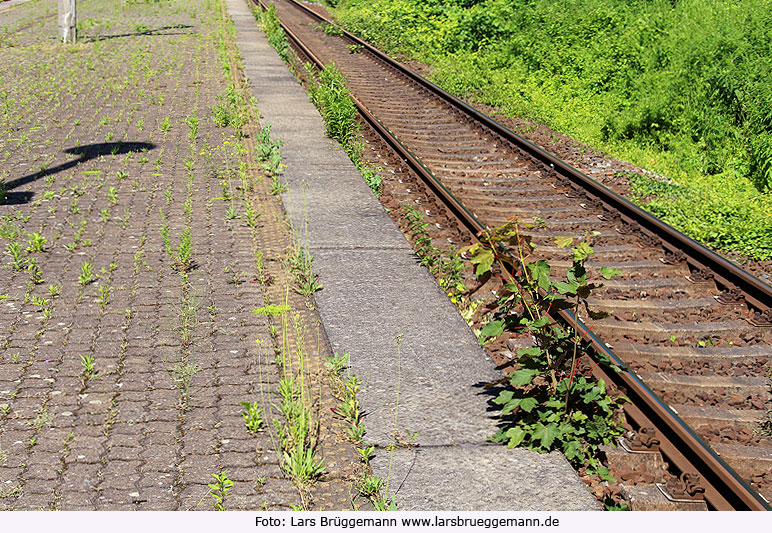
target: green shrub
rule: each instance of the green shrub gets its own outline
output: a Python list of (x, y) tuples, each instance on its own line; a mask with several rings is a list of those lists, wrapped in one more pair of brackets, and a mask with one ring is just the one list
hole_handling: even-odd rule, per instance
[(357, 111), (354, 103), (350, 96), (343, 76), (333, 62), (318, 73), (316, 86), (311, 91), (311, 100), (321, 113), (326, 125), (326, 134), (331, 138), (336, 140), (345, 147), (351, 143), (359, 129), (357, 122)]
[(289, 42), (285, 32), (282, 28), (277, 14), (275, 4), (271, 3), (268, 7), (266, 11), (255, 10), (255, 16), (261, 24), (270, 44), (277, 52), (283, 61), (286, 62), (289, 60)]

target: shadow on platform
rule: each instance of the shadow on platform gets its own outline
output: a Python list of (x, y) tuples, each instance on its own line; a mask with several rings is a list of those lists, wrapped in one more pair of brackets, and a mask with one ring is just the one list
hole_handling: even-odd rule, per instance
[[(73, 147), (63, 152), (79, 156), (77, 159), (12, 180), (5, 184), (6, 191), (10, 191), (53, 174), (67, 170), (87, 161), (101, 156), (125, 154), (131, 152), (149, 151), (155, 147), (153, 143), (137, 142), (107, 142)], [(34, 194), (28, 191), (23, 192), (6, 192), (6, 204), (18, 204), (30, 202)]]

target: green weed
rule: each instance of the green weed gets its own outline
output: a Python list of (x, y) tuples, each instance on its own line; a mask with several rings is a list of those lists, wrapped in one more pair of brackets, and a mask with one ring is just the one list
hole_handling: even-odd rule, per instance
[(263, 11), (256, 9), (254, 13), (267, 37), (270, 45), (276, 50), (278, 54), (284, 62), (288, 62), (290, 52), (288, 39), (284, 31), (281, 26), (274, 4), (270, 4), (267, 10)]
[(47, 408), (43, 407), (37, 414), (30, 424), (35, 430), (39, 431), (42, 427), (51, 423), (54, 419), (54, 415), (48, 412)]
[(310, 99), (319, 110), (326, 124), (326, 135), (339, 142), (360, 172), (367, 184), (376, 195), (380, 194), (382, 183), (382, 178), (378, 173), (382, 171), (381, 167), (374, 166), (362, 160), (362, 144), (358, 140), (360, 128), (357, 119), (357, 110), (354, 102), (350, 95), (343, 76), (334, 64), (326, 65), (317, 75), (310, 64), (306, 64), (306, 70), (312, 82), (310, 86)]
[(169, 132), (171, 128), (171, 124), (170, 117), (166, 116), (162, 121), (159, 126), (160, 131), (165, 134)]
[(194, 141), (197, 137), (199, 128), (200, 120), (198, 117), (193, 116), (185, 118), (184, 122), (189, 126), (189, 137), (190, 141)]
[(81, 267), (79, 278), (79, 283), (84, 286), (89, 284), (95, 281), (95, 276), (93, 270), (93, 266), (90, 262), (85, 262)]
[(58, 283), (49, 285), (49, 286), (48, 290), (51, 297), (54, 298), (60, 295), (62, 286), (61, 282)]
[(6, 255), (10, 256), (12, 260), (12, 266), (14, 270), (20, 271), (25, 269), (27, 265), (27, 260), (25, 256), (25, 252), (23, 246), (16, 242), (12, 242), (7, 245)]
[(100, 285), (98, 289), (99, 293), (98, 302), (100, 306), (105, 307), (109, 304), (109, 300), (113, 290), (110, 285)]
[(248, 402), (244, 401), (239, 403), (245, 410), (241, 413), (245, 421), (248, 432), (252, 433), (256, 433), (262, 430), (264, 422), (262, 418), (263, 409), (258, 407), (258, 402)]
[(443, 251), (435, 247), (427, 230), (428, 225), (423, 221), (423, 215), (412, 206), (404, 206), (403, 212), (408, 223), (407, 230), (417, 255), (421, 260), (421, 264), (427, 267), (437, 280), (440, 286), (454, 303), (458, 303), (460, 294), (466, 290), (463, 280), (464, 267), (455, 250), (451, 247)]
[[(572, 265), (563, 281), (553, 279), (548, 261), (529, 257), (532, 250), (530, 238), (522, 233), (529, 227), (515, 221), (481, 234), (481, 242), (462, 249), (474, 267), (478, 279), (485, 279), (495, 271), (503, 275), (504, 287), (498, 291), (495, 311), (489, 321), (478, 333), (482, 343), (499, 336), (506, 330), (525, 328), (535, 341), (535, 346), (518, 350), (515, 361), (519, 367), (508, 375), (509, 386), (499, 393), (494, 403), (501, 406), (502, 427), (491, 439), (496, 442), (505, 442), (509, 447), (524, 446), (543, 453), (556, 449), (561, 450), (569, 461), (607, 478), (608, 470), (598, 459), (600, 446), (614, 442), (622, 433), (620, 411), (624, 398), (610, 396), (603, 380), (595, 381), (580, 361), (586, 347), (579, 334), (569, 328), (556, 325), (548, 313), (569, 308), (578, 318), (581, 313), (594, 320), (603, 319), (608, 313), (591, 311), (586, 298), (601, 285), (591, 280), (585, 266), (587, 259), (593, 252), (590, 235), (583, 238), (559, 237), (554, 239), (559, 248), (571, 247)], [(602, 267), (599, 273), (602, 278), (608, 279), (621, 272), (615, 268)], [(606, 361), (601, 361), (613, 371), (618, 369)]]
[(329, 372), (337, 376), (341, 376), (344, 369), (347, 368), (349, 359), (349, 354), (345, 351), (341, 357), (337, 352), (333, 355), (328, 357), (325, 363), (325, 366)]
[(28, 235), (28, 246), (26, 250), (29, 253), (45, 252), (45, 243), (48, 241), (37, 232)]
[(271, 187), (269, 191), (271, 195), (278, 195), (282, 193), (287, 191), (287, 185), (281, 182), (278, 176), (274, 175), (272, 179)]
[(211, 474), (211, 476), (215, 479), (215, 483), (207, 484), (210, 489), (209, 495), (213, 497), (215, 501), (214, 505), (215, 511), (225, 511), (224, 505), (227, 494), (230, 489), (235, 483), (227, 477), (226, 471), (222, 471), (219, 475)]
[(91, 354), (82, 354), (80, 356), (84, 379), (87, 380), (97, 376), (96, 363), (96, 358)]
[(295, 282), (293, 289), (300, 294), (309, 296), (315, 292), (322, 289), (322, 285), (318, 280), (318, 275), (313, 272), (313, 255), (308, 252), (301, 247), (297, 247), (288, 257), (288, 264), (289, 270)]
[[(176, 253), (170, 253), (172, 261), (172, 268), (177, 271), (184, 274), (190, 271), (193, 267), (192, 252), (191, 236), (189, 227), (185, 229), (180, 237), (179, 244)], [(171, 249), (171, 245), (169, 244), (167, 248), (168, 253)]]

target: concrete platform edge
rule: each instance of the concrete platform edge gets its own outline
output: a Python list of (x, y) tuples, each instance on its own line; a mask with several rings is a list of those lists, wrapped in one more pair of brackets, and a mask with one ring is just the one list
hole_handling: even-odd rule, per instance
[[(494, 365), (426, 269), (420, 266), (409, 245), (340, 147), (325, 138), (323, 122), (297, 82), (278, 73), (283, 64), (258, 28), (244, 0), (225, 0), (237, 30), (237, 44), (245, 60), (244, 67), (261, 114), (261, 125), (271, 124), (273, 136), (283, 141), (289, 192), (282, 197), (297, 238), (315, 256), (314, 265), (324, 287), (315, 298), (330, 343), (337, 352), (348, 351), (352, 371), (364, 381), (359, 398), (365, 414), (366, 440), (380, 447), (372, 465), (374, 473), (384, 479), (390, 474), (400, 510), (596, 510), (600, 507), (560, 453), (542, 455), (526, 450), (510, 450), (484, 441), (495, 431), (496, 420), (480, 385), (497, 377)], [(390, 452), (385, 448), (394, 443), (395, 435), (409, 446)]]

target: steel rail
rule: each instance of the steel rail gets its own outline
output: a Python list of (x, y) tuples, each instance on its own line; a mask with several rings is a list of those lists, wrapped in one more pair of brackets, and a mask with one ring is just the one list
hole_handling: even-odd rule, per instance
[[(680, 250), (686, 254), (690, 263), (697, 269), (706, 268), (712, 272), (719, 282), (727, 288), (736, 285), (745, 295), (747, 301), (762, 311), (772, 308), (772, 286), (759, 279), (631, 202), (560, 159), (536, 146), (488, 116), (457, 98), (361, 39), (336, 25), (348, 39), (362, 46), (390, 66), (439, 96), (480, 123), (514, 144), (584, 189), (588, 193), (628, 219), (637, 223), (650, 232), (663, 240), (664, 246), (672, 251)], [(286, 0), (319, 20), (335, 25), (335, 23), (295, 0)]]
[[(613, 384), (625, 392), (632, 402), (624, 407), (626, 414), (640, 427), (656, 427), (662, 439), (659, 451), (682, 472), (698, 472), (704, 483), (706, 501), (716, 510), (772, 510), (768, 502), (754, 490), (728, 465), (662, 400), (600, 339), (581, 320), (567, 309), (554, 313), (555, 317), (571, 327), (587, 340), (596, 355), (596, 361), (607, 358), (620, 368), (619, 372), (608, 371), (598, 364), (592, 370), (595, 377)], [(442, 183), (353, 94), (355, 104), (363, 117), (448, 206), (464, 225), (475, 235), (486, 228)], [(518, 140), (515, 144), (525, 143), (537, 153), (548, 159), (553, 168), (567, 168), (657, 222), (659, 226), (666, 227), (735, 268), (731, 263), (650, 215), (558, 159), (529, 143), (497, 123), (416, 74), (362, 40), (341, 28), (346, 37), (370, 50), (379, 59), (396, 68), (458, 107), (467, 108), (470, 116), (487, 126), (489, 122), (508, 132)], [(297, 48), (321, 69), (325, 64), (280, 20), (282, 27)], [(294, 0), (287, 0), (319, 21), (335, 24)], [(251, 0), (266, 9), (265, 0)], [(772, 286), (769, 294), (772, 299)]]

